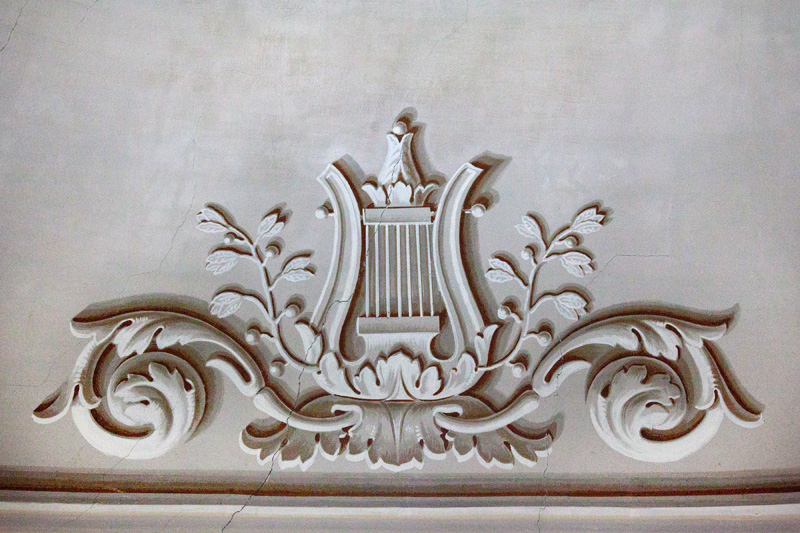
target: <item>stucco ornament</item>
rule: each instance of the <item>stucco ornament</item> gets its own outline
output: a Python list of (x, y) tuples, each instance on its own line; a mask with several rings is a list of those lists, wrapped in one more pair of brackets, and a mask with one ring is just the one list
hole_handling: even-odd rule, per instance
[[(266, 416), (241, 431), (240, 446), (264, 463), (308, 468), (319, 454), (330, 460), (342, 457), (395, 471), (422, 466), (425, 458), (440, 459), (451, 453), (462, 461), (474, 456), (486, 466), (531, 465), (550, 451), (556, 430), (553, 424), (526, 420), (572, 373), (587, 370), (586, 399), (595, 430), (610, 447), (629, 457), (645, 461), (674, 461), (696, 451), (713, 437), (725, 416), (744, 427), (761, 423), (760, 407), (735, 382), (714, 342), (724, 335), (733, 316), (672, 310), (664, 306), (618, 306), (609, 311), (592, 311), (590, 293), (577, 285), (543, 291), (537, 279), (544, 268), (561, 268), (579, 280), (594, 271), (594, 260), (583, 240), (604, 228), (610, 217), (599, 203), (580, 208), (569, 223), (550, 235), (538, 214), (524, 214), (514, 228), (529, 241), (517, 258), (503, 251), (492, 256), (483, 275), (489, 283), (517, 286), (521, 294), (507, 298), (492, 315), (475, 297), (480, 275), (468, 267), (469, 219), (482, 217), (488, 206), (475, 198), (479, 179), (493, 169), (479, 160), (466, 164), (443, 184), (424, 178), (415, 155), (415, 126), (400, 118), (387, 135), (388, 155), (377, 177), (358, 184), (344, 161), (333, 163), (317, 178), (330, 200), (316, 210), (321, 232), (326, 219), (333, 225), (333, 253), (322, 290), (313, 309), (304, 311), (301, 297), (278, 301), (275, 286), (301, 283), (317, 275), (309, 253), (285, 254), (279, 237), (289, 217), (278, 208), (265, 214), (254, 234), (244, 231), (222, 208), (209, 204), (197, 213), (197, 229), (221, 240), (207, 259), (206, 270), (229, 277), (247, 265), (258, 275), (256, 287), (227, 286), (212, 297), (208, 314), (161, 298), (142, 297), (142, 304), (90, 309), (73, 319), (72, 333), (88, 340), (65, 384), (33, 412), (36, 422), (51, 423), (70, 411), (81, 434), (102, 453), (132, 459), (156, 458), (190, 438), (201, 424), (220, 375), (231, 381)], [(489, 398), (479, 382), (498, 382)], [(251, 310), (249, 326), (232, 317)]]

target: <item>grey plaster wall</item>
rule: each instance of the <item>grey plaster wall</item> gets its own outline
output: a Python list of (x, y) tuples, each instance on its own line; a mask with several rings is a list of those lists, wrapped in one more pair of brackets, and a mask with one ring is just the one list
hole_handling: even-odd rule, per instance
[[(315, 263), (326, 269), (331, 233), (312, 214), (326, 196), (314, 179), (330, 161), (349, 153), (367, 174), (377, 173), (386, 151), (383, 136), (398, 113), (411, 106), (426, 126), (423, 138), (431, 165), (446, 175), (485, 150), (511, 158), (493, 186), (499, 202), (479, 222), (472, 250), (485, 260), (496, 249), (517, 249), (522, 243), (512, 226), (524, 212), (536, 211), (557, 227), (585, 203), (599, 200), (613, 210), (613, 222), (590, 240), (599, 269), (588, 281), (597, 308), (629, 301), (668, 302), (692, 308), (723, 310), (738, 306), (736, 327), (720, 343), (741, 382), (766, 406), (764, 426), (750, 431), (726, 422), (708, 447), (680, 462), (662, 466), (635, 462), (607, 448), (593, 430), (583, 403), (582, 377), (564, 386), (551, 412), (564, 413), (564, 430), (547, 461), (513, 473), (535, 480), (543, 473), (592, 475), (727, 474), (800, 468), (797, 441), (800, 419), (795, 412), (800, 372), (799, 166), (800, 162), (800, 11), (796, 2), (267, 2), (6, 1), (0, 2), (0, 467), (98, 471), (225, 471), (260, 478), (265, 469), (239, 450), (238, 432), (259, 413), (227, 384), (214, 421), (186, 445), (162, 458), (138, 464), (104, 456), (85, 443), (68, 419), (47, 427), (32, 423), (30, 412), (67, 377), (83, 343), (69, 332), (69, 320), (90, 303), (150, 292), (171, 292), (208, 300), (220, 282), (202, 268), (212, 242), (194, 228), (194, 213), (208, 201), (226, 206), (244, 226), (253, 227), (268, 208), (283, 203), (293, 214), (284, 236), (291, 249), (315, 249)], [(422, 473), (484, 472), (478, 463), (429, 463)], [(315, 472), (368, 472), (365, 464), (315, 462)], [(319, 275), (307, 288), (314, 295), (323, 279)], [(277, 478), (304, 475), (297, 470), (275, 474)]]

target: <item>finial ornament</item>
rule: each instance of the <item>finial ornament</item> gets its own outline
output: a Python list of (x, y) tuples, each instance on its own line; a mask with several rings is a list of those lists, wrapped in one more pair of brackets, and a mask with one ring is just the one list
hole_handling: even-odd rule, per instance
[[(228, 278), (246, 266), (258, 272), (258, 285), (244, 289), (227, 285), (213, 296), (205, 313), (143, 295), (140, 305), (82, 312), (72, 321), (72, 332), (88, 341), (66, 382), (32, 413), (36, 422), (51, 423), (70, 412), (83, 437), (102, 453), (134, 460), (158, 457), (191, 438), (205, 415), (220, 377), (230, 380), (267, 417), (242, 429), (240, 447), (262, 462), (307, 469), (318, 456), (366, 461), (370, 467), (400, 471), (452, 454), (462, 461), (474, 457), (486, 466), (531, 465), (550, 452), (556, 432), (551, 424), (523, 431), (518, 423), (548, 401), (571, 374), (587, 370), (586, 398), (592, 423), (604, 442), (629, 458), (654, 462), (678, 460), (704, 446), (714, 435), (725, 417), (747, 428), (761, 423), (761, 409), (732, 377), (715, 342), (725, 334), (733, 316), (677, 310), (665, 306), (620, 306), (610, 311), (593, 311), (589, 291), (578, 287), (547, 289), (540, 286), (539, 272), (554, 267), (579, 280), (595, 272), (594, 259), (584, 243), (609, 223), (608, 212), (598, 203), (580, 208), (567, 226), (550, 235), (538, 214), (524, 214), (514, 229), (528, 241), (517, 257), (503, 252), (490, 256), (484, 276), (490, 283), (510, 286), (524, 304), (507, 299), (487, 318), (478, 306), (464, 262), (465, 216), (482, 217), (487, 205), (467, 202), (486, 168), (477, 162), (464, 164), (432, 199), (437, 183), (425, 181), (414, 154), (415, 127), (398, 120), (387, 135), (387, 156), (375, 180), (355, 184), (333, 163), (317, 178), (331, 201), (314, 212), (319, 224), (333, 224), (333, 253), (328, 269), (313, 267), (310, 253), (289, 253), (277, 239), (289, 218), (280, 208), (269, 211), (251, 234), (220, 208), (209, 204), (197, 213), (197, 229), (221, 240), (206, 262), (207, 271)], [(300, 298), (278, 299), (276, 286), (302, 283), (324, 270), (327, 277), (313, 309), (303, 309)], [(240, 332), (226, 320), (248, 306), (259, 319)], [(490, 402), (480, 399), (481, 377), (495, 373), (502, 379)], [(303, 374), (311, 376), (318, 393), (301, 402), (298, 387)], [(364, 346), (357, 354), (342, 338), (351, 327)], [(440, 335), (450, 340), (446, 353), (435, 346)]]
[(424, 183), (419, 173), (413, 151), (412, 142), (415, 132), (410, 132), (404, 121), (397, 121), (390, 132), (386, 136), (388, 145), (386, 158), (377, 178), (377, 184), (373, 181), (368, 181), (362, 185), (362, 189), (366, 192), (372, 202), (371, 207), (396, 207), (423, 206), (430, 194), (439, 187), (436, 183)]

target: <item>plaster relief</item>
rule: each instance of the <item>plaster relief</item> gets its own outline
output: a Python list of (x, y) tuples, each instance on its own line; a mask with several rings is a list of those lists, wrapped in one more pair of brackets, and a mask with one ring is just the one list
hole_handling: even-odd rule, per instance
[[(460, 461), (474, 457), (487, 466), (531, 465), (550, 452), (556, 432), (550, 426), (525, 431), (517, 424), (550, 398), (570, 374), (587, 371), (586, 400), (594, 427), (609, 447), (641, 461), (676, 461), (697, 450), (712, 438), (725, 417), (748, 428), (761, 424), (760, 408), (734, 380), (715, 342), (724, 335), (733, 316), (676, 310), (664, 305), (643, 308), (631, 305), (593, 311), (589, 291), (579, 286), (540, 288), (538, 276), (544, 268), (562, 268), (579, 280), (594, 270), (594, 258), (585, 243), (609, 223), (608, 212), (598, 203), (579, 208), (570, 222), (550, 236), (538, 214), (524, 214), (514, 228), (530, 241), (516, 256), (500, 251), (489, 259), (484, 278), (525, 295), (521, 306), (508, 299), (488, 318), (475, 293), (474, 273), (465, 266), (467, 217), (480, 218), (489, 206), (473, 199), (479, 179), (490, 170), (478, 160), (465, 164), (443, 185), (425, 177), (418, 167), (413, 140), (417, 128), (401, 118), (387, 135), (388, 155), (375, 180), (356, 184), (341, 160), (331, 165), (317, 178), (331, 202), (316, 209), (319, 224), (333, 225), (333, 252), (323, 288), (313, 309), (304, 309), (300, 297), (278, 302), (273, 290), (280, 284), (299, 284), (319, 274), (310, 253), (286, 254), (278, 238), (289, 217), (279, 209), (266, 214), (253, 234), (238, 226), (220, 206), (208, 205), (197, 214), (198, 229), (221, 242), (207, 258), (206, 269), (214, 275), (231, 275), (243, 268), (255, 268), (260, 283), (252, 287), (226, 286), (212, 297), (206, 314), (180, 304), (179, 298), (165, 304), (143, 296), (141, 304), (82, 313), (73, 320), (72, 332), (88, 341), (65, 384), (32, 413), (35, 421), (49, 424), (70, 412), (83, 437), (104, 454), (133, 459), (159, 457), (192, 436), (208, 410), (209, 391), (227, 378), (266, 415), (241, 431), (240, 446), (263, 462), (307, 469), (319, 455), (331, 460), (342, 457), (398, 472), (453, 453)], [(476, 394), (483, 377), (502, 372), (506, 394), (489, 403)], [(229, 320), (248, 305), (261, 319), (241, 329)], [(314, 391), (299, 391), (303, 376), (313, 378)], [(354, 329), (358, 343), (345, 342), (345, 333)]]

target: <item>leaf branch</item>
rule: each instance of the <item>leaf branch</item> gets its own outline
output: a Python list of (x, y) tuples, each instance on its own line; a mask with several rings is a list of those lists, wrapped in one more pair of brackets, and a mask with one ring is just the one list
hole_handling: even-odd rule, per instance
[(223, 318), (236, 313), (244, 301), (250, 302), (260, 309), (269, 327), (269, 332), (259, 332), (258, 339), (263, 339), (272, 343), (284, 361), (300, 370), (315, 370), (318, 365), (307, 363), (291, 353), (283, 340), (279, 322), (284, 316), (291, 317), (296, 316), (298, 309), (294, 303), (276, 315), (273, 289), (279, 280), (299, 281), (310, 278), (315, 273), (306, 267), (310, 261), (309, 255), (299, 255), (291, 259), (284, 267), (279, 275), (272, 281), (267, 265), (268, 261), (279, 254), (278, 246), (268, 246), (263, 252), (258, 242), (276, 236), (285, 226), (285, 221), (280, 219), (280, 211), (276, 210), (266, 215), (259, 224), (256, 240), (252, 239), (246, 231), (228, 220), (222, 212), (209, 205), (204, 207), (197, 215), (198, 229), (207, 233), (219, 233), (228, 232), (223, 244), (244, 246), (245, 250), (233, 247), (229, 248), (221, 248), (213, 252), (207, 260), (207, 269), (216, 274), (221, 274), (233, 268), (242, 257), (254, 262), (258, 267), (262, 294), (233, 290), (222, 291), (213, 298), (210, 304), (210, 310), (213, 315)]
[(518, 275), (513, 265), (504, 259), (494, 256), (490, 261), (491, 268), (486, 272), (486, 277), (492, 282), (504, 282), (516, 279), (527, 290), (524, 313), (524, 321), (514, 318), (519, 326), (519, 334), (511, 349), (496, 362), (479, 370), (485, 371), (492, 370), (512, 361), (519, 353), (526, 340), (536, 338), (540, 345), (545, 346), (553, 340), (550, 331), (531, 331), (530, 326), (531, 318), (544, 302), (553, 302), (558, 313), (567, 319), (576, 320), (587, 313), (588, 301), (581, 295), (573, 291), (564, 291), (560, 293), (545, 292), (537, 295), (536, 284), (538, 274), (544, 264), (558, 258), (567, 272), (578, 277), (583, 277), (593, 271), (592, 258), (588, 253), (574, 249), (581, 242), (581, 235), (592, 233), (600, 229), (605, 220), (605, 214), (598, 211), (598, 207), (591, 206), (578, 213), (570, 225), (561, 230), (549, 239), (546, 238), (541, 224), (536, 216), (529, 214), (522, 217), (522, 222), (514, 227), (520, 234), (530, 239), (529, 245), (524, 248), (521, 254), (522, 258), (529, 261), (532, 265), (527, 281)]

